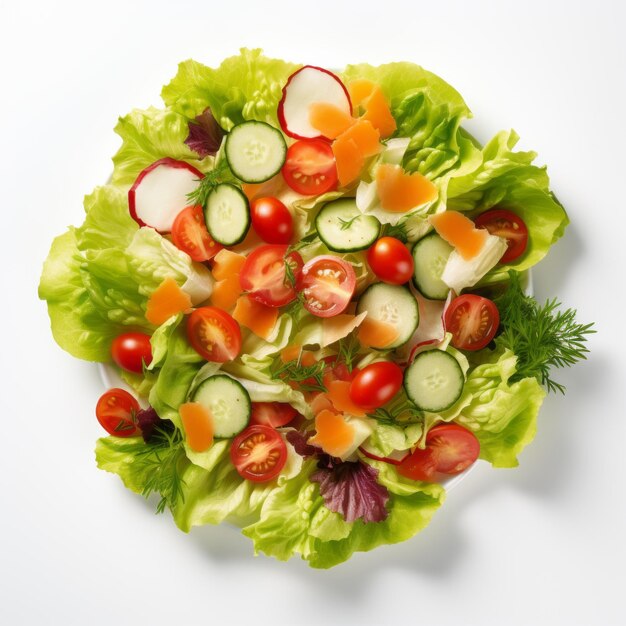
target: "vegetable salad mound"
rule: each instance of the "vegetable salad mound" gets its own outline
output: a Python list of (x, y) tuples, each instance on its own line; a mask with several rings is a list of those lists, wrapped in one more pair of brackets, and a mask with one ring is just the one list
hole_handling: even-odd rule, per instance
[(553, 300), (542, 305), (524, 292), (525, 274), (563, 233), (569, 218), (550, 190), (546, 170), (532, 164), (535, 153), (515, 151), (516, 133), (504, 130), (482, 147), (460, 124), (471, 114), (461, 96), (442, 79), (414, 64), (349, 65), (339, 75), (317, 66), (292, 64), (246, 48), (214, 69), (191, 60), (181, 63), (177, 75), (162, 90), (164, 109), (133, 110), (115, 126), (123, 144), (115, 155), (112, 180), (85, 197), (85, 223), (54, 239), (38, 291), (47, 304), (55, 341), (72, 355), (112, 367), (125, 384), (108, 390), (96, 402), (96, 417), (106, 433), (96, 444), (97, 467), (118, 474), (127, 488), (145, 496), (158, 495), (157, 512), (169, 511), (180, 530), (227, 521), (239, 525), (257, 551), (285, 560), (298, 553), (317, 569), (335, 566), (357, 552), (406, 540), (425, 527), (444, 500), (446, 481), (482, 459), (496, 467), (516, 467), (518, 455), (534, 436), (538, 412), (546, 391), (564, 391), (552, 371), (585, 358), (587, 335), (594, 331)]

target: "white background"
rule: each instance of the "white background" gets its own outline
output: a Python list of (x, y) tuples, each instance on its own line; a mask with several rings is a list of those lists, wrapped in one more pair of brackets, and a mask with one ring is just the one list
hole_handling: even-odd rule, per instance
[[(617, 1), (553, 2), (322, 2), (163, 1), (137, 2), (12, 2), (0, 1), (0, 208), (2, 219), (0, 381), (0, 623), (5, 624), (397, 624), (624, 624), (625, 459), (624, 274), (625, 85), (624, 4)], [(415, 61), (443, 76), (463, 94), (475, 115), (468, 128), (483, 141), (501, 128), (514, 127), (522, 136), (521, 148), (537, 150), (573, 223), (535, 273), (538, 299), (554, 295), (579, 311), (580, 320), (598, 323), (589, 361), (558, 377), (569, 387), (566, 397), (549, 397), (542, 409), (536, 441), (523, 454), (517, 470), (494, 470), (482, 464), (454, 491), (429, 528), (410, 542), (361, 555), (330, 571), (312, 571), (298, 559), (285, 564), (252, 555), (250, 542), (228, 527), (204, 528), (185, 536), (111, 475), (96, 470), (92, 450), (100, 431), (92, 412), (102, 387), (95, 366), (72, 359), (52, 342), (45, 305), (36, 298), (37, 279), (53, 236), (82, 221), (82, 196), (107, 179), (118, 140), (111, 130), (119, 113), (157, 103), (160, 89), (175, 73), (177, 61), (192, 57), (213, 66), (242, 46), (263, 46), (268, 54), (334, 68), (349, 62)]]

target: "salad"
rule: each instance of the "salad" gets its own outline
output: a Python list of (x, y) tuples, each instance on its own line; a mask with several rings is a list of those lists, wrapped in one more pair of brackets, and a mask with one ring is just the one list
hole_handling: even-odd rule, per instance
[(297, 553), (316, 568), (330, 568), (360, 551), (408, 539), (426, 526), (445, 498), (445, 482), (481, 459), (497, 467), (515, 467), (521, 450), (534, 438), (538, 412), (547, 391), (564, 391), (551, 372), (584, 358), (591, 324), (581, 324), (554, 299), (541, 305), (524, 291), (527, 270), (541, 260), (564, 231), (569, 218), (550, 189), (546, 169), (532, 164), (535, 153), (516, 151), (517, 134), (504, 130), (483, 146), (461, 126), (471, 113), (460, 95), (442, 79), (412, 63), (349, 65), (340, 73), (265, 57), (260, 50), (243, 50), (214, 69), (191, 60), (181, 63), (176, 76), (161, 90), (165, 107), (135, 110), (120, 119), (115, 129), (122, 139), (110, 181), (85, 197), (85, 222), (53, 240), (38, 292), (47, 303), (54, 340), (72, 356), (113, 366), (126, 384), (106, 391), (96, 403), (96, 418), (108, 434), (96, 442), (97, 467), (118, 475), (128, 488), (145, 496), (158, 495), (158, 512), (168, 509), (179, 529), (224, 522), (236, 523), (258, 551), (285, 561)]

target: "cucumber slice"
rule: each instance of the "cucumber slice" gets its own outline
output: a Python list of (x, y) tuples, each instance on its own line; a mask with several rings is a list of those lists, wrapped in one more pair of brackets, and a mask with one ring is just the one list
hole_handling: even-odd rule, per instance
[(201, 383), (195, 391), (191, 399), (203, 405), (210, 413), (213, 419), (214, 427), (214, 437), (219, 438), (228, 438), (233, 437), (245, 429), (249, 424), (251, 412), (251, 402), (249, 394), (239, 382), (225, 375), (221, 374), (210, 377)]
[(445, 268), (448, 258), (453, 248), (436, 233), (431, 233), (416, 242), (413, 248), (414, 270), (413, 280), (416, 287), (425, 298), (436, 300), (446, 300), (450, 289), (443, 281), (441, 277)]
[(360, 298), (356, 310), (357, 314), (366, 311), (371, 318), (394, 326), (399, 333), (397, 339), (384, 349), (391, 349), (399, 347), (409, 340), (417, 328), (419, 321), (419, 310), (417, 300), (407, 287), (381, 283), (377, 283), (367, 288)]
[(463, 372), (457, 360), (450, 354), (441, 350), (435, 349), (420, 353), (405, 371), (404, 376), (404, 387), (408, 397), (421, 410), (431, 412), (441, 412), (451, 407), (461, 396), (464, 384), (464, 377)]
[(287, 149), (285, 139), (280, 131), (266, 123), (257, 121), (248, 121), (235, 126), (228, 134), (225, 145), (225, 155), (231, 169), (237, 178), (247, 183), (259, 183), (268, 180), (280, 171), (285, 161)]
[(228, 183), (220, 183), (209, 194), (204, 212), (206, 226), (213, 239), (222, 245), (231, 246), (243, 241), (249, 229), (251, 219), (248, 199), (238, 187)]
[(378, 238), (380, 231), (380, 223), (375, 217), (362, 214), (357, 207), (355, 198), (340, 199), (327, 203), (318, 214), (315, 224), (320, 238), (330, 250), (341, 252), (349, 252), (363, 250), (370, 247)]

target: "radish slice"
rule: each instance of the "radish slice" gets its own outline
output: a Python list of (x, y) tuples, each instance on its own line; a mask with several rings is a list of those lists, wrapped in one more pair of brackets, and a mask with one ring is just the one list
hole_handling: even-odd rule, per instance
[(408, 450), (401, 451), (397, 450), (392, 451), (388, 456), (384, 457), (379, 456), (370, 451), (366, 446), (367, 445), (362, 445), (359, 449), (365, 456), (373, 460), (384, 462), (394, 465), (400, 465), (404, 459), (410, 455), (410, 451)]
[(278, 107), (278, 117), (283, 131), (288, 135), (297, 139), (322, 138), (320, 132), (311, 125), (309, 117), (309, 108), (311, 104), (322, 102), (334, 105), (349, 115), (353, 114), (351, 102), (346, 88), (337, 76), (322, 68), (307, 65), (291, 75), (283, 90), (283, 95)]
[(141, 172), (128, 193), (130, 215), (141, 226), (151, 227), (162, 233), (170, 232), (175, 218), (189, 203), (187, 195), (195, 190), (199, 185), (199, 181), (204, 175), (197, 169), (185, 162), (166, 157), (155, 162)]
[(418, 303), (420, 319), (418, 327), (409, 341), (401, 348), (399, 356), (404, 359), (410, 364), (417, 354), (430, 346), (441, 343), (445, 338), (444, 315), (454, 295), (452, 291), (449, 292), (448, 297), (445, 302), (427, 299), (416, 289), (411, 284), (410, 289), (415, 296)]

